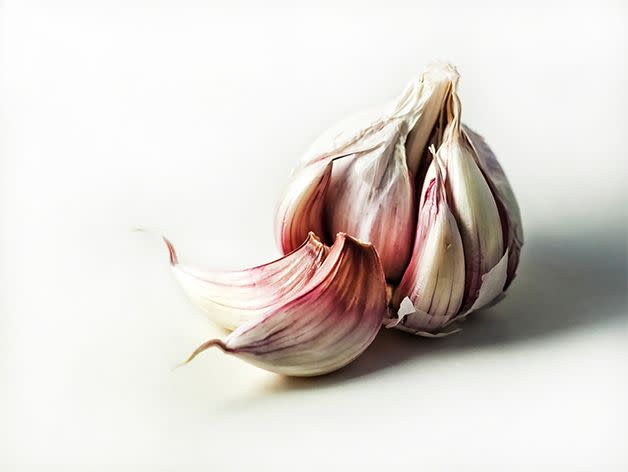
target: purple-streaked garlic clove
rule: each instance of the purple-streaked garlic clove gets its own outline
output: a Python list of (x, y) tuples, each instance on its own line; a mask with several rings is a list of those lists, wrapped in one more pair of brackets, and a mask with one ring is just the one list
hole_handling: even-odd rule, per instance
[[(494, 269), (505, 255), (502, 231), (502, 225), (497, 205), (490, 188), (476, 161), (475, 151), (461, 129), (460, 116), (460, 103), (454, 87), (447, 107), (448, 123), (443, 136), (443, 141), (437, 151), (438, 159), (442, 162), (448, 201), (459, 228), (463, 243), (465, 259), (465, 295), (462, 308), (465, 312), (474, 305), (479, 296), (484, 276)], [(504, 282), (495, 296), (502, 292), (505, 282), (505, 271)]]
[(486, 178), (496, 200), (502, 221), (502, 228), (505, 240), (504, 244), (508, 249), (509, 253), (506, 288), (510, 285), (515, 276), (519, 260), (519, 255), (524, 241), (520, 210), (513, 191), (505, 174), (495, 155), (481, 135), (472, 130), (464, 124), (463, 129), (474, 149), (477, 157), (477, 161)]
[(224, 328), (232, 330), (249, 321), (267, 313), (301, 290), (315, 275), (320, 268), (329, 250), (313, 233), (309, 233), (305, 240), (297, 249), (285, 256), (272, 262), (245, 270), (224, 272), (203, 271), (180, 264), (172, 244), (164, 238), (170, 253), (170, 260), (173, 271), (183, 289), (193, 303), (213, 321)]
[(409, 260), (416, 223), (416, 206), (414, 200), (414, 185), (406, 164), (404, 147), (400, 142), (400, 137), (404, 132), (402, 122), (387, 125), (386, 131), (392, 135), (383, 145), (365, 154), (354, 157), (348, 157), (335, 162), (330, 185), (325, 201), (326, 226), (328, 233), (334, 234), (343, 231), (365, 241), (369, 241), (376, 247), (388, 279), (399, 280)]
[(418, 226), (411, 260), (398, 287), (394, 291), (392, 305), (400, 308), (404, 299), (409, 300), (411, 309), (404, 307), (405, 313), (397, 313), (397, 318), (387, 325), (419, 334), (440, 332), (459, 312), (462, 304), (465, 290), (465, 266), (463, 245), (456, 221), (448, 206), (444, 184), (439, 166), (438, 158), (433, 158), (424, 187)]
[(380, 260), (372, 245), (339, 233), (326, 258), (310, 280), (290, 297), (284, 297), (283, 303), (274, 306), (264, 314), (240, 326), (223, 340), (214, 339), (205, 343), (192, 353), (188, 362), (205, 350), (214, 346), (245, 361), (270, 371), (293, 376), (311, 376), (324, 374), (341, 368), (356, 358), (370, 345), (380, 328), (386, 308), (386, 284)]

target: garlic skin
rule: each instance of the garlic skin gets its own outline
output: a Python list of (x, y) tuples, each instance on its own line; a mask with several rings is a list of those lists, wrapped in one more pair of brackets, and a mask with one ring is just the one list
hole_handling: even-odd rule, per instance
[(221, 272), (202, 271), (180, 264), (173, 245), (168, 239), (163, 238), (169, 251), (172, 269), (181, 286), (193, 303), (213, 321), (222, 327), (231, 330), (235, 329), (241, 325), (264, 314), (283, 303), (286, 299), (299, 292), (312, 279), (323, 263), (329, 251), (312, 232), (308, 234), (306, 239), (295, 251), (273, 262), (241, 271)]
[(324, 374), (341, 368), (359, 356), (372, 342), (381, 326), (386, 307), (386, 285), (380, 260), (372, 245), (362, 242), (343, 233), (339, 233), (327, 256), (312, 278), (290, 297), (284, 297), (283, 303), (270, 307), (264, 314), (241, 325), (223, 341), (215, 339), (206, 342), (194, 351), (186, 363), (210, 347), (217, 347), (254, 365), (273, 372), (294, 376), (311, 376)]
[(417, 174), (419, 167), (429, 145), (431, 136), (437, 124), (444, 106), (454, 85), (459, 79), (459, 73), (453, 65), (436, 63), (428, 66), (422, 76), (418, 85), (418, 90), (411, 94), (418, 98), (419, 103), (418, 107), (422, 110), (410, 124), (411, 131), (408, 136), (406, 144), (407, 160), (408, 167), (413, 174)]

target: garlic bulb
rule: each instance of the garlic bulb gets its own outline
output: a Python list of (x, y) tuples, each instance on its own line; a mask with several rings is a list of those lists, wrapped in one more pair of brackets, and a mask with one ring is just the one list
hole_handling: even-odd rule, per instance
[(434, 64), (408, 86), (398, 100), (348, 119), (323, 134), (303, 156), (278, 206), (275, 221), (276, 240), (285, 256), (271, 263), (242, 271), (220, 273), (199, 271), (180, 264), (171, 243), (166, 240), (174, 273), (191, 300), (221, 326), (234, 331), (223, 340), (211, 340), (199, 347), (190, 358), (213, 346), (268, 370), (289, 375), (317, 375), (340, 368), (358, 356), (371, 343), (382, 324), (424, 336), (443, 336), (459, 330), (455, 322), (499, 299), (515, 277), (523, 238), (520, 213), (513, 191), (496, 158), (482, 137), (461, 122), (461, 104), (457, 93), (459, 74), (451, 64)]

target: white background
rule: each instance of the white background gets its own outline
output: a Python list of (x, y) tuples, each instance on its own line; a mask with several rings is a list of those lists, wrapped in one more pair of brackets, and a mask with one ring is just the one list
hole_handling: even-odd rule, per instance
[[(396, 464), (413, 464), (413, 469), (508, 470), (620, 470), (627, 462), (626, 282), (627, 12), (618, 2), (529, 2), (514, 8), (478, 2), (359, 2), (302, 9), (280, 4), (136, 1), (82, 2), (5, 1), (0, 8), (0, 470), (28, 470), (37, 465), (64, 470), (162, 470), (318, 469), (323, 464), (361, 463), (390, 470)], [(485, 136), (501, 160), (520, 200), (526, 239), (519, 276), (504, 303), (469, 320), (461, 334), (442, 340), (426, 340), (386, 330), (356, 363), (337, 373), (310, 381), (281, 378), (212, 350), (182, 369), (171, 370), (197, 345), (220, 332), (190, 305), (172, 277), (164, 248), (156, 237), (130, 231), (139, 224), (172, 237), (183, 260), (210, 268), (238, 268), (263, 262), (278, 255), (272, 232), (272, 214), (292, 166), (318, 133), (345, 115), (395, 96), (434, 59), (452, 60), (460, 70), (463, 119)]]

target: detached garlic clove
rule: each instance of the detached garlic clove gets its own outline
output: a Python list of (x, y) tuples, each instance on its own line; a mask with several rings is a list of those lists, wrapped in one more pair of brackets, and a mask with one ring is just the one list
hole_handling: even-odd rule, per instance
[(265, 315), (240, 326), (223, 341), (214, 339), (203, 344), (191, 355), (188, 361), (210, 347), (215, 346), (250, 363), (270, 371), (293, 376), (314, 376), (337, 370), (352, 361), (368, 347), (379, 330), (386, 308), (386, 285), (380, 261), (373, 246), (340, 233), (323, 263), (309, 282), (291, 297), (285, 297), (285, 303), (273, 307)]
[(314, 276), (321, 266), (329, 251), (313, 233), (309, 233), (306, 240), (293, 252), (273, 262), (241, 271), (221, 272), (200, 271), (180, 264), (172, 244), (164, 238), (169, 251), (172, 268), (183, 289), (195, 305), (207, 314), (209, 318), (224, 328), (232, 330), (245, 323), (267, 313), (301, 290)]
[[(417, 232), (411, 261), (399, 285), (394, 291), (392, 307), (400, 307), (395, 328), (419, 333), (437, 333), (457, 315), (462, 304), (465, 290), (465, 266), (463, 245), (456, 221), (448, 205), (438, 157), (432, 161), (425, 182)], [(414, 310), (402, 305), (404, 300), (409, 300)]]
[(458, 225), (463, 243), (465, 259), (465, 296), (462, 308), (466, 310), (473, 305), (479, 294), (483, 276), (496, 266), (504, 254), (502, 227), (498, 208), (490, 188), (476, 161), (474, 149), (461, 131), (460, 118), (460, 104), (454, 85), (448, 105), (448, 123), (444, 132), (443, 141), (437, 152), (438, 159), (443, 162), (448, 200)]

